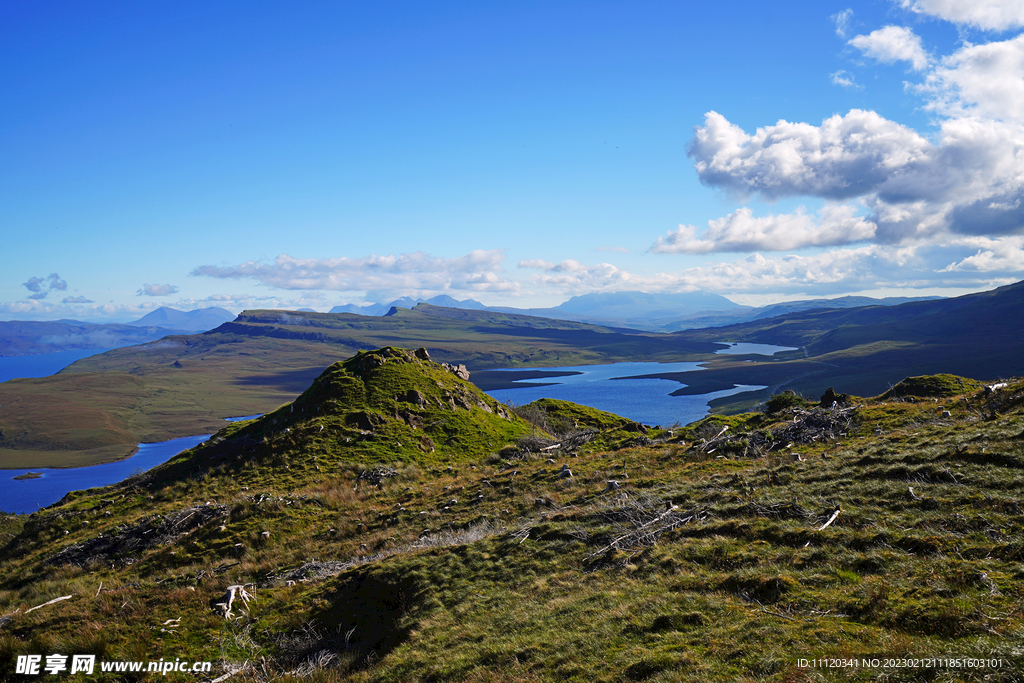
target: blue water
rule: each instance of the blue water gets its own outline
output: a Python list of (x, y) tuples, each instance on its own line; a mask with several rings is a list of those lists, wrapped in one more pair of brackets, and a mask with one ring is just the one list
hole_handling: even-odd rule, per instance
[[(121, 481), (139, 471), (145, 471), (165, 462), (175, 455), (206, 440), (210, 435), (184, 437), (152, 444), (139, 444), (138, 451), (132, 457), (117, 462), (86, 467), (60, 469), (0, 470), (0, 511), (18, 513), (30, 513), (58, 501), (69, 491), (110, 485)], [(27, 480), (16, 480), (12, 478), (28, 472), (41, 473), (43, 477)]]
[(667, 426), (677, 423), (685, 425), (708, 415), (710, 401), (716, 398), (765, 388), (764, 386), (738, 385), (731, 389), (701, 395), (671, 396), (671, 392), (680, 389), (680, 382), (663, 379), (618, 379), (632, 376), (657, 373), (686, 372), (702, 369), (699, 363), (691, 362), (681, 363), (621, 363), (601, 365), (547, 368), (543, 370), (579, 372), (574, 375), (523, 380), (523, 384), (544, 383), (548, 386), (492, 390), (486, 393), (498, 400), (515, 405), (522, 405), (541, 398), (550, 398), (575, 402), (617, 414), (645, 424)]
[[(692, 396), (670, 396), (680, 385), (677, 381), (658, 379), (629, 379), (633, 376), (656, 373), (685, 372), (702, 369), (698, 362), (682, 363), (622, 363), (603, 365), (558, 367), (545, 370), (574, 372), (578, 374), (522, 381), (523, 388), (494, 390), (487, 393), (496, 399), (516, 405), (526, 404), (540, 398), (553, 398), (575, 402), (611, 412), (650, 425), (688, 424), (707, 415), (710, 401), (716, 398), (766, 388), (762, 386), (736, 385), (733, 389)], [(0, 510), (10, 513), (30, 513), (58, 501), (69, 491), (110, 485), (121, 481), (137, 472), (147, 470), (165, 462), (175, 455), (206, 440), (209, 434), (181, 438), (155, 444), (139, 444), (139, 451), (129, 458), (118, 462), (81, 468), (17, 470), (0, 470)], [(53, 374), (74, 361), (104, 350), (67, 351), (44, 355), (0, 358), (0, 381), (16, 377), (39, 377)], [(717, 353), (773, 354), (790, 348), (757, 344), (733, 344)], [(12, 478), (31, 471), (43, 474), (38, 478), (18, 481)], [(232, 421), (252, 419), (259, 415), (227, 418)], [(530, 387), (530, 383), (542, 383), (548, 386)]]
[(775, 345), (751, 343), (730, 343), (729, 348), (716, 351), (715, 354), (734, 355), (743, 355), (752, 354), (769, 356), (784, 351), (788, 351), (799, 350), (795, 347), (775, 346)]
[(36, 378), (49, 376), (78, 360), (110, 350), (105, 348), (97, 349), (83, 349), (69, 350), (46, 354), (25, 356), (0, 357), (0, 383), (15, 378)]

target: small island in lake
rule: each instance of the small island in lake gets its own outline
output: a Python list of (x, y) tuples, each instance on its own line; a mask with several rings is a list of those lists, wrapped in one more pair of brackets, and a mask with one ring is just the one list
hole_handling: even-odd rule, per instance
[(13, 477), (14, 480), (25, 480), (41, 478), (44, 474), (37, 472), (27, 472), (27, 473)]

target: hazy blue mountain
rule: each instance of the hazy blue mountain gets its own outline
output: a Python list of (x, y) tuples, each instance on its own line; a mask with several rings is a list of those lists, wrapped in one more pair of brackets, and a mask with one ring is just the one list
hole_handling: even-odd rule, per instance
[(917, 301), (935, 300), (942, 297), (887, 297), (879, 299), (860, 296), (846, 296), (833, 299), (820, 299), (785, 302), (762, 307), (755, 310), (752, 320), (774, 317), (790, 313), (821, 308), (828, 309), (851, 308), (877, 305), (890, 306)]
[(616, 318), (645, 317), (656, 318), (704, 311), (746, 309), (750, 308), (735, 303), (723, 296), (700, 291), (670, 294), (653, 294), (635, 291), (594, 293), (574, 297), (554, 308), (564, 312), (584, 315)]
[(596, 293), (576, 296), (555, 307), (539, 308), (490, 307), (473, 300), (460, 301), (444, 295), (423, 299), (405, 297), (386, 303), (358, 306), (351, 304), (335, 306), (330, 313), (353, 313), (370, 316), (384, 316), (394, 308), (411, 308), (420, 303), (456, 309), (471, 309), (542, 317), (550, 319), (583, 322), (614, 327), (664, 332), (729, 325), (816, 309), (835, 309), (865, 306), (891, 306), (909, 302), (934, 299), (939, 297), (892, 297), (879, 299), (858, 296), (785, 302), (757, 308), (738, 304), (721, 295), (698, 291), (685, 293), (667, 294), (626, 291), (622, 292)]
[(226, 322), (234, 320), (236, 316), (228, 310), (217, 307), (211, 307), (189, 311), (182, 311), (168, 307), (160, 307), (136, 321), (127, 324), (133, 326), (156, 326), (176, 330), (192, 332), (200, 332), (213, 329)]
[(378, 303), (359, 306), (351, 303), (335, 306), (328, 312), (333, 313), (352, 313), (370, 316), (384, 316), (394, 307), (405, 308), (414, 308), (418, 303), (423, 303), (450, 308), (480, 310), (492, 310), (483, 304), (477, 301), (469, 299), (460, 301), (446, 295), (439, 295), (429, 299), (406, 297), (402, 297), (388, 303)]
[(146, 326), (119, 324), (96, 324), (62, 320), (58, 321), (0, 321), (0, 357), (37, 355), (77, 349), (106, 349), (134, 345), (156, 340), (171, 334), (179, 334), (189, 331), (155, 326)]

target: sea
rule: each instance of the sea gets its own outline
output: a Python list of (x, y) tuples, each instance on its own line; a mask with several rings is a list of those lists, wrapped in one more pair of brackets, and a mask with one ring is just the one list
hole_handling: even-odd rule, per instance
[[(667, 427), (676, 424), (687, 424), (706, 416), (710, 400), (766, 387), (751, 385), (738, 385), (728, 390), (693, 396), (670, 396), (680, 385), (677, 381), (634, 377), (638, 375), (686, 372), (701, 369), (699, 363), (632, 363), (546, 368), (542, 370), (572, 374), (519, 381), (520, 387), (487, 391), (495, 399), (514, 405), (522, 405), (540, 398), (551, 398), (572, 401), (624, 416), (645, 424)], [(157, 443), (139, 444), (137, 453), (122, 461), (89, 467), (60, 469), (0, 470), (0, 511), (11, 513), (30, 513), (57, 502), (69, 491), (110, 485), (167, 461), (175, 455), (206, 440), (211, 435), (196, 435)], [(75, 361), (107, 349), (67, 351), (43, 355), (0, 358), (0, 382), (17, 377), (41, 377), (53, 374)], [(793, 348), (770, 345), (745, 343), (731, 345), (718, 353), (748, 354), (769, 356)], [(28, 473), (39, 474), (36, 478), (15, 479)], [(259, 416), (243, 416), (231, 420), (251, 419)]]

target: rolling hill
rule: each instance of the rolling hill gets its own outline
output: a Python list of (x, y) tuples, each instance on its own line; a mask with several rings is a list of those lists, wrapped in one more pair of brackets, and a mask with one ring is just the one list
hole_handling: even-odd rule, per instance
[(738, 372), (745, 372), (750, 381), (778, 388), (785, 386), (814, 396), (830, 384), (843, 385), (848, 391), (867, 396), (881, 393), (904, 376), (947, 372), (980, 379), (1024, 374), (1024, 283), (1016, 283), (989, 291), (953, 298), (913, 302), (892, 306), (873, 306), (842, 309), (805, 311), (753, 322), (710, 329), (679, 331), (672, 336), (689, 343), (705, 340), (770, 343), (801, 348), (803, 358), (788, 356), (785, 362), (745, 363), (739, 358), (687, 376), (684, 392), (697, 393), (730, 387)]
[[(292, 402), (257, 420), (234, 424), (159, 468), (113, 487), (76, 493), (32, 516), (0, 515), (0, 660), (11, 672), (18, 657), (64, 653), (96, 656), (95, 681), (127, 680), (103, 666), (115, 661), (209, 663), (202, 680), (359, 682), (438, 681), (870, 681), (887, 674), (899, 680), (1016, 681), (1024, 667), (1019, 635), (1024, 625), (1024, 476), (1024, 382), (1015, 381), (997, 392), (964, 390), (955, 376), (909, 378), (892, 394), (862, 401), (833, 393), (820, 403), (780, 394), (759, 413), (710, 417), (675, 431), (644, 431), (626, 419), (561, 401), (541, 401), (507, 413), (459, 376), (460, 369), (433, 363), (423, 353), (385, 347), (330, 365)], [(859, 664), (834, 669), (819, 662), (852, 660)], [(191, 671), (168, 679), (197, 680)]]
[[(225, 417), (268, 412), (299, 394), (325, 365), (365, 349), (387, 346), (424, 347), (439, 360), (479, 369), (552, 366), (625, 361), (701, 361), (708, 369), (683, 375), (653, 374), (685, 383), (677, 394), (702, 394), (744, 384), (761, 384), (769, 389), (719, 399), (711, 404), (719, 412), (744, 411), (785, 387), (816, 397), (832, 384), (858, 395), (878, 395), (905, 376), (949, 372), (979, 379), (1024, 374), (1024, 343), (1020, 334), (1024, 311), (1024, 282), (987, 292), (954, 298), (881, 306), (805, 311), (732, 326), (661, 334), (486, 310), (456, 309), (420, 304), (413, 309), (395, 308), (385, 317), (286, 311), (249, 311), (207, 333), (172, 337), (136, 347), (118, 349), (77, 362), (54, 377), (0, 383), (0, 466), (70, 466), (115, 460), (129, 455), (138, 443), (216, 431)], [(715, 356), (722, 343), (744, 341), (795, 346), (800, 350), (772, 356)]]
[(709, 342), (681, 342), (670, 337), (490, 311), (456, 310), (421, 304), (414, 309), (399, 309), (387, 317), (279, 311), (249, 311), (203, 334), (172, 336), (148, 344), (115, 350), (74, 363), (57, 375), (36, 379), (18, 379), (0, 384), (0, 467), (66, 467), (108, 462), (129, 456), (139, 443), (219, 431), (223, 418), (269, 412), (298, 395), (327, 365), (362, 350), (395, 344), (415, 348), (424, 346), (439, 360), (470, 365), (472, 369), (612, 362), (622, 360), (689, 360), (707, 357), (720, 346)]

